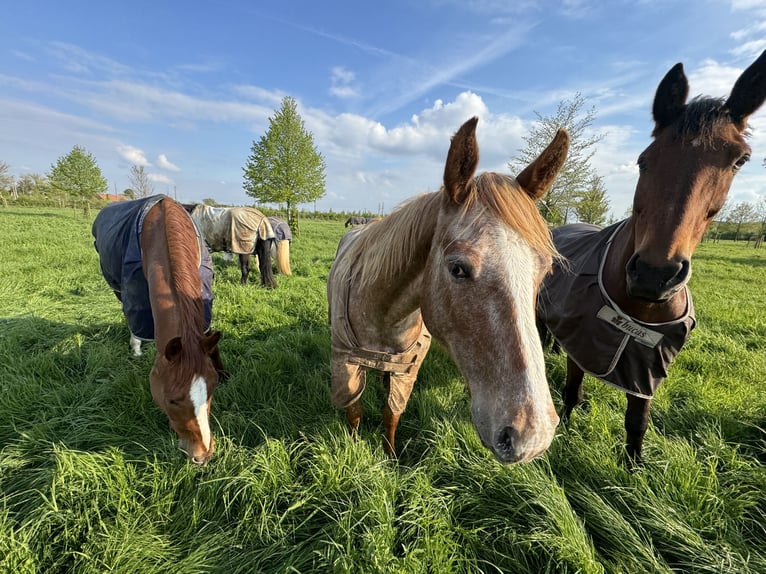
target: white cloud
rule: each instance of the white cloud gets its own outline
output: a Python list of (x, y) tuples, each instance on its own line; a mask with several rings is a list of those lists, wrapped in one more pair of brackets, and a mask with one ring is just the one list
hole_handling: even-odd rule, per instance
[(357, 88), (353, 85), (355, 78), (355, 74), (351, 71), (341, 66), (337, 66), (332, 69), (330, 94), (341, 99), (347, 99), (359, 96)]
[(117, 145), (117, 151), (120, 156), (131, 164), (146, 167), (150, 166), (151, 164), (147, 159), (144, 153), (141, 149), (128, 145)]
[(152, 182), (157, 183), (172, 184), (173, 180), (167, 176), (163, 174), (153, 173), (147, 173), (147, 179)]
[(179, 167), (168, 160), (167, 156), (164, 154), (159, 154), (157, 161), (157, 166), (163, 169), (176, 172), (181, 171)]

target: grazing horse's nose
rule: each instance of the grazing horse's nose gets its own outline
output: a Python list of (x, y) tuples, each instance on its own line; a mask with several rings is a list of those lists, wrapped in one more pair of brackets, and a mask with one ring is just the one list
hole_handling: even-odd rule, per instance
[(656, 302), (667, 300), (679, 290), (688, 280), (691, 268), (689, 259), (684, 257), (676, 260), (669, 260), (663, 265), (653, 265), (641, 257), (639, 253), (635, 253), (630, 259), (626, 267), (628, 295)]
[(500, 459), (506, 462), (513, 462), (517, 461), (522, 457), (522, 453), (517, 451), (520, 440), (520, 434), (513, 426), (506, 426), (498, 432), (494, 444), (496, 453)]

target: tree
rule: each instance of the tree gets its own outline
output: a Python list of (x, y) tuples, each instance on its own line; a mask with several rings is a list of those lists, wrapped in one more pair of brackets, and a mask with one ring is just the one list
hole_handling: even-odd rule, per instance
[(270, 118), (268, 131), (257, 143), (253, 142), (250, 155), (244, 168), (244, 186), (246, 193), (260, 202), (284, 204), (291, 227), (297, 227), (297, 204), (313, 201), (325, 196), (325, 163), (323, 157), (315, 148), (312, 134), (306, 131), (302, 120), (297, 112), (297, 102), (291, 97), (284, 97), (281, 108)]
[(154, 189), (148, 178), (148, 175), (145, 171), (144, 166), (132, 165), (130, 171), (129, 179), (134, 196), (134, 197), (139, 198), (146, 197), (154, 193)]
[(526, 148), (518, 150), (519, 154), (510, 160), (509, 166), (514, 173), (519, 173), (541, 153), (553, 138), (560, 127), (567, 128), (570, 138), (570, 145), (567, 159), (548, 193), (539, 201), (540, 212), (549, 223), (560, 224), (566, 223), (575, 208), (579, 196), (583, 194), (598, 176), (591, 167), (589, 162), (594, 154), (593, 146), (603, 139), (604, 134), (588, 135), (588, 131), (596, 117), (595, 106), (584, 112), (585, 98), (578, 92), (571, 100), (560, 100), (554, 116), (543, 116), (535, 110), (538, 122), (524, 138)]
[(594, 174), (592, 175), (588, 185), (585, 190), (578, 195), (574, 208), (576, 214), (579, 221), (599, 225), (605, 225), (609, 208), (609, 201), (606, 197), (606, 189), (604, 184), (602, 178)]
[(753, 221), (756, 216), (755, 208), (749, 202), (740, 202), (733, 206), (728, 212), (726, 217), (726, 221), (736, 225), (735, 236), (735, 241), (739, 241), (739, 235), (742, 224), (744, 223)]
[(760, 223), (759, 235), (762, 237), (766, 232), (766, 196), (762, 196), (759, 200), (754, 209), (757, 219)]
[(46, 178), (44, 175), (36, 173), (27, 173), (20, 177), (17, 183), (17, 189), (19, 194), (28, 196), (39, 195), (47, 196), (50, 187)]
[(108, 184), (92, 155), (80, 146), (74, 146), (71, 152), (65, 156), (60, 157), (52, 167), (48, 177), (51, 186), (64, 195), (68, 194), (84, 200), (93, 199), (99, 194), (107, 193)]

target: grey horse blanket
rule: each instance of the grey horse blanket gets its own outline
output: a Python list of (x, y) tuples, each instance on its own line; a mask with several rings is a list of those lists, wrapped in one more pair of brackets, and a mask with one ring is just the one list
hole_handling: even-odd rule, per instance
[[(174, 201), (165, 195), (155, 195), (137, 200), (109, 204), (99, 211), (92, 226), (95, 248), (99, 255), (101, 271), (108, 284), (114, 291), (122, 303), (122, 307), (131, 333), (139, 339), (154, 340), (154, 324), (149, 296), (148, 284), (143, 272), (140, 240), (144, 219), (149, 210), (158, 203), (165, 200)], [(205, 317), (205, 328), (208, 329), (211, 321), (213, 296), (212, 292), (213, 266), (209, 253), (197, 230), (200, 258), (199, 274), (202, 284), (202, 295)]]
[(217, 208), (201, 204), (195, 207), (191, 214), (209, 248), (215, 252), (228, 251), (238, 254), (250, 254), (254, 251), (256, 240), (259, 236), (263, 240), (275, 238), (275, 234), (267, 217), (257, 209), (248, 207)]
[(283, 220), (279, 218), (270, 216), (268, 219), (274, 232), (275, 236), (278, 241), (286, 240), (291, 241), (293, 237), (292, 232), (288, 224)]
[(349, 292), (353, 274), (353, 263), (344, 253), (365, 228), (358, 227), (341, 237), (335, 260), (328, 276), (327, 289), (331, 335), (332, 403), (339, 408), (345, 408), (357, 401), (365, 389), (367, 367), (391, 373), (388, 404), (393, 414), (401, 414), (405, 409), (420, 367), (430, 347), (431, 336), (421, 318), (421, 330), (417, 339), (401, 353), (389, 353), (361, 346), (348, 317)]
[(602, 281), (603, 266), (613, 237), (625, 221), (602, 229), (595, 225), (583, 224), (566, 225), (553, 230), (554, 244), (567, 261), (554, 265), (554, 272), (546, 278), (538, 296), (537, 309), (538, 316), (566, 352), (583, 371), (630, 394), (644, 398), (651, 398), (659, 385), (667, 376), (667, 370), (695, 326), (694, 308), (690, 291), (686, 286), (687, 309), (679, 319), (665, 323), (644, 323), (623, 312), (608, 296)]

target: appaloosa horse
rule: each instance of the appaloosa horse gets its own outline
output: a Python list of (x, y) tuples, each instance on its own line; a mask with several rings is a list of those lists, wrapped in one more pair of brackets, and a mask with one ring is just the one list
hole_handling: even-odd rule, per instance
[(367, 368), (383, 371), (389, 394), (383, 413), (386, 453), (394, 456), (396, 427), (410, 396), (418, 371), (430, 345), (431, 333), (444, 342), (469, 386), (472, 421), (483, 443), (503, 463), (527, 461), (546, 450), (553, 438), (558, 421), (546, 379), (542, 349), (535, 327), (534, 304), (536, 291), (555, 254), (547, 227), (534, 202), (548, 190), (566, 157), (569, 141), (567, 133), (561, 129), (545, 151), (516, 178), (488, 172), (473, 177), (479, 160), (475, 133), (477, 117), (466, 122), (453, 137), (447, 157), (442, 190), (414, 197), (381, 221), (353, 229), (342, 238), (328, 278), (327, 288), (332, 344), (332, 402), (344, 410), (354, 435), (364, 412), (359, 398), (365, 389)]
[(751, 150), (745, 140), (747, 118), (761, 106), (766, 96), (766, 51), (737, 79), (728, 100), (700, 96), (687, 103), (688, 85), (681, 63), (675, 65), (659, 84), (653, 104), (654, 140), (638, 157), (639, 174), (631, 217), (607, 228), (578, 224), (561, 227), (553, 231), (554, 245), (569, 262), (555, 265), (553, 273), (545, 280), (538, 299), (538, 317), (568, 355), (562, 419), (566, 420), (575, 406), (582, 402), (582, 381), (585, 372), (623, 390), (628, 395), (625, 422), (628, 461), (640, 462), (652, 397), (659, 384), (667, 377), (667, 370), (695, 324), (693, 302), (687, 283), (691, 275), (691, 257), (711, 221), (723, 206), (734, 176), (750, 157)]
[(218, 351), (219, 332), (208, 333), (211, 319), (213, 295), (210, 289), (213, 276), (210, 256), (191, 219), (182, 206), (163, 194), (137, 200), (110, 204), (103, 208), (94, 220), (92, 230), (103, 276), (120, 301), (131, 333), (131, 345), (135, 355), (140, 355), (140, 340), (155, 340), (157, 351), (149, 377), (153, 400), (167, 415), (171, 425), (178, 435), (180, 447), (195, 464), (205, 464), (213, 454), (214, 442), (208, 421), (212, 395), (220, 379), (227, 376)]

